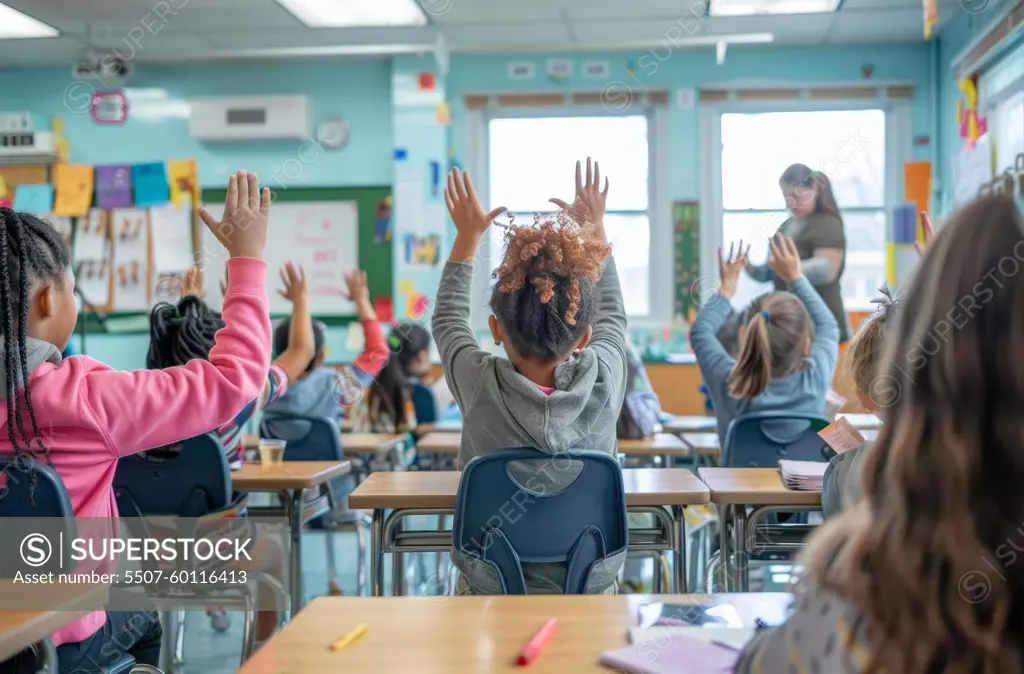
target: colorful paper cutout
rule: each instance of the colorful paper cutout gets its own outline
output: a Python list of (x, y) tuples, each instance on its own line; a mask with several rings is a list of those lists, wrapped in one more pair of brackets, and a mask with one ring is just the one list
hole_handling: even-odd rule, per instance
[(53, 185), (47, 183), (43, 184), (21, 184), (16, 187), (13, 205), (15, 211), (39, 214), (51, 212), (53, 208), (54, 192)]
[(132, 167), (132, 180), (136, 207), (141, 208), (166, 204), (169, 200), (169, 191), (167, 179), (166, 165), (162, 162), (137, 164)]
[(94, 178), (94, 170), (92, 165), (85, 165), (65, 164), (61, 163), (53, 165), (53, 173), (54, 187), (56, 194), (53, 210), (55, 214), (63, 216), (82, 216), (88, 212), (92, 202)]
[(170, 195), (171, 202), (178, 207), (182, 201), (186, 196), (194, 204), (199, 202), (199, 194), (197, 180), (197, 168), (195, 158), (185, 160), (170, 160), (167, 166), (169, 175)]

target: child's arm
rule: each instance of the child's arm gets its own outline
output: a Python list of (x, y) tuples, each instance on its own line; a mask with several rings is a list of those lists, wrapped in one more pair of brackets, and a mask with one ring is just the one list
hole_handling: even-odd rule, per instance
[(360, 377), (370, 379), (376, 376), (387, 362), (390, 352), (369, 295), (366, 271), (354, 270), (346, 274), (349, 299), (355, 303), (358, 317), (364, 333), (364, 349), (353, 362), (353, 368)]
[[(223, 221), (218, 223), (203, 209), (199, 215), (229, 253), (229, 287), (224, 299), (222, 316), (226, 326), (217, 333), (208, 360), (196, 359), (183, 366), (164, 369), (121, 372), (110, 369), (96, 369), (84, 372), (76, 389), (81, 403), (94, 420), (96, 430), (105, 437), (112, 454), (122, 456), (178, 442), (206, 432), (228, 421), (261, 393), (267, 379), (271, 348), (271, 338), (266, 283), (266, 265), (261, 259), (266, 241), (270, 204), (270, 190), (264, 187), (260, 204), (256, 176), (240, 172), (229, 181)], [(67, 366), (96, 366), (87, 359), (72, 359)]]
[(316, 355), (313, 326), (309, 306), (308, 287), (304, 269), (289, 262), (280, 271), (280, 276), (285, 288), (278, 293), (293, 304), (293, 309), (290, 323), (287, 348), (277, 358), (273, 363), (282, 369), (290, 381), (295, 381), (304, 373)]
[(728, 378), (735, 364), (735, 360), (724, 347), (718, 337), (718, 333), (729, 317), (732, 309), (730, 301), (735, 294), (740, 272), (746, 264), (746, 254), (741, 243), (737, 254), (731, 245), (728, 256), (724, 257), (719, 248), (719, 260), (721, 284), (719, 293), (713, 295), (700, 310), (690, 330), (690, 341), (704, 382), (711, 394), (716, 407), (727, 398)]
[(748, 264), (746, 267), (747, 274), (754, 280), (760, 283), (766, 283), (772, 280), (770, 267), (766, 264), (760, 265), (752, 265)]
[(466, 410), (466, 403), (472, 400), (479, 382), (481, 366), (488, 354), (479, 348), (476, 337), (470, 325), (470, 295), (475, 251), (492, 220), (507, 209), (501, 208), (485, 213), (479, 203), (468, 174), (464, 178), (457, 167), (449, 175), (445, 198), (451, 216), (458, 232), (439, 286), (432, 321), (432, 332), (440, 354), (445, 375), (454, 398), (462, 410)]
[(792, 240), (782, 235), (776, 235), (771, 242), (771, 264), (774, 270), (789, 287), (790, 291), (804, 303), (814, 326), (814, 336), (811, 347), (812, 367), (824, 378), (825, 387), (831, 384), (838, 356), (839, 328), (834, 316), (809, 281), (801, 274), (799, 254)]

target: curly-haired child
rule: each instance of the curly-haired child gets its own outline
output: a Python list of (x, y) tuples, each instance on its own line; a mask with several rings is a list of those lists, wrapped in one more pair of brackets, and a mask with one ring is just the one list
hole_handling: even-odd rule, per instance
[[(577, 200), (573, 207), (554, 199), (563, 209), (556, 220), (528, 226), (509, 226), (506, 236), (508, 248), (491, 295), (490, 329), (496, 343), (503, 345), (507, 357), (494, 356), (479, 348), (469, 321), (474, 252), (493, 219), (507, 209), (499, 208), (486, 214), (478, 202), (470, 178), (456, 169), (449, 175), (446, 202), (458, 232), (439, 289), (432, 327), (448, 383), (464, 418), (459, 458), (463, 465), (472, 458), (517, 447), (530, 447), (552, 455), (572, 449), (588, 449), (616, 454), (616, 421), (623, 400), (626, 374), (626, 319), (619, 282), (603, 225), (607, 186), (601, 191), (599, 167), (588, 159), (585, 183), (579, 163), (576, 168)], [(453, 551), (453, 562), (461, 571), (460, 591), (482, 594), (500, 594), (502, 585), (488, 564)], [(524, 564), (524, 577), (528, 593), (562, 593), (566, 575), (565, 564)], [(617, 555), (597, 562), (591, 570), (587, 591), (597, 594), (612, 589), (625, 555)], [(570, 484), (579, 472), (570, 468), (555, 475), (550, 492)]]

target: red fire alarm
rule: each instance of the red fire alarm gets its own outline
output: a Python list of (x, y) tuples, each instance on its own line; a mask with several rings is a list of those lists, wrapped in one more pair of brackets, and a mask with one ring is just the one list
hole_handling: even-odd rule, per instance
[(862, 66), (862, 74), (864, 79), (869, 79), (873, 76), (874, 66), (871, 64), (866, 64)]
[(431, 91), (435, 89), (436, 84), (435, 75), (429, 72), (424, 72), (419, 74), (418, 79), (418, 86), (421, 91)]

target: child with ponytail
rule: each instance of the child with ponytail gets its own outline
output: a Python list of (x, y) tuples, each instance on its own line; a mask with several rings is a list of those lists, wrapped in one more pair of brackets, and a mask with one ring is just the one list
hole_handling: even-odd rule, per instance
[[(565, 202), (551, 200), (564, 209), (557, 218), (527, 226), (510, 225), (506, 231), (507, 250), (491, 295), (490, 329), (495, 343), (503, 345), (507, 359), (481, 350), (469, 322), (474, 253), (494, 218), (506, 210), (502, 207), (486, 213), (476, 198), (471, 180), (456, 169), (449, 175), (446, 202), (458, 233), (440, 283), (432, 326), (449, 386), (465, 418), (459, 458), (463, 465), (475, 457), (525, 446), (552, 455), (577, 448), (616, 454), (616, 421), (624, 398), (626, 373), (626, 317), (619, 283), (603, 223), (608, 185), (600, 189), (600, 168), (588, 159), (585, 183), (579, 162), (576, 168), (577, 201), (571, 208)], [(500, 594), (503, 590), (495, 572), (485, 561), (453, 551), (453, 562), (461, 570), (460, 591), (481, 594)], [(565, 461), (571, 465), (554, 472), (530, 464), (512, 467), (520, 484), (536, 484), (551, 494), (572, 483), (579, 474), (578, 462)], [(524, 563), (524, 581), (529, 594), (563, 592), (567, 571), (565, 563)], [(624, 553), (596, 561), (589, 573), (588, 593), (610, 591), (624, 560)]]
[(824, 414), (826, 395), (832, 381), (837, 360), (839, 329), (834, 317), (818, 293), (802, 273), (799, 252), (791, 239), (778, 233), (771, 241), (770, 268), (792, 290), (766, 294), (758, 299), (747, 322), (740, 327), (738, 354), (734, 357), (722, 345), (717, 334), (729, 316), (740, 273), (747, 264), (747, 250), (731, 248), (726, 258), (719, 251), (721, 289), (700, 311), (691, 329), (690, 339), (704, 381), (710, 392), (717, 420), (719, 438), (723, 446), (729, 425), (740, 414), (757, 411), (782, 411)]

